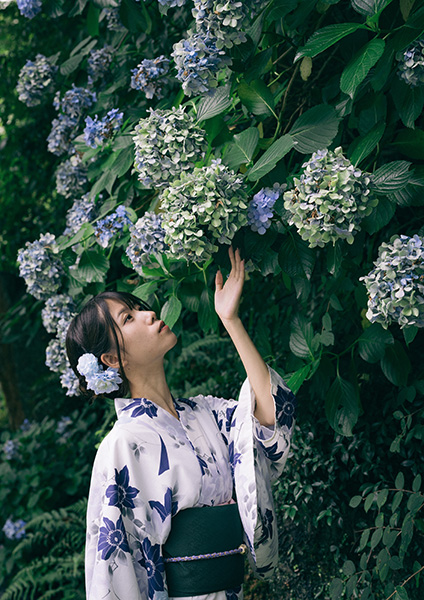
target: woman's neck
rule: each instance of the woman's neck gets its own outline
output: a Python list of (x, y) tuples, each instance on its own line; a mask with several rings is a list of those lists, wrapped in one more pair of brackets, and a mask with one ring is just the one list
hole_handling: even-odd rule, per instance
[(169, 412), (174, 416), (178, 418), (173, 402), (171, 393), (165, 375), (163, 364), (160, 365), (150, 366), (148, 372), (140, 369), (135, 373), (131, 372), (127, 374), (128, 379), (130, 383), (130, 392), (132, 398), (138, 398), (142, 397), (148, 399)]

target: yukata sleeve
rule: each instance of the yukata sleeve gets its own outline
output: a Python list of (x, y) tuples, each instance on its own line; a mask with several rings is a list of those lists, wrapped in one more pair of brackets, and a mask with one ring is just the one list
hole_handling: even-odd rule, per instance
[(121, 430), (117, 436), (113, 429), (99, 448), (93, 469), (87, 512), (86, 568), (86, 586), (87, 600), (100, 600), (104, 598), (111, 600), (168, 600), (161, 546), (169, 534), (173, 507), (171, 490), (167, 485), (166, 478), (155, 477), (152, 472), (152, 464), (157, 458), (157, 448), (161, 451), (160, 444), (153, 444), (151, 456), (146, 454), (145, 445), (137, 444), (132, 436), (127, 438)]
[(230, 442), (233, 446), (232, 458), (236, 493), (247, 544), (250, 551), (249, 555), (251, 564), (257, 576), (264, 578), (271, 577), (278, 563), (278, 535), (271, 483), (281, 475), (289, 453), (291, 437), (294, 429), (296, 402), (294, 395), (277, 372), (269, 367), (270, 391), (274, 399), (275, 413), (275, 423), (273, 427), (262, 427), (254, 416), (256, 401), (254, 392), (248, 379), (243, 383), (236, 408), (232, 417), (233, 426), (230, 431)]

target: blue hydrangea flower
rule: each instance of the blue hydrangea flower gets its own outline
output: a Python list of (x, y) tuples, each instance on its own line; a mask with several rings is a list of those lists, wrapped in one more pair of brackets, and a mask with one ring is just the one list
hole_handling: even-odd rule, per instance
[(75, 235), (79, 230), (83, 224), (89, 222), (95, 218), (96, 212), (96, 199), (88, 193), (79, 199), (75, 200), (72, 206), (68, 211), (66, 215), (66, 227), (64, 231), (64, 235)]
[(119, 109), (110, 109), (104, 118), (100, 120), (96, 114), (93, 120), (89, 115), (85, 120), (86, 126), (84, 130), (84, 140), (86, 144), (92, 148), (96, 148), (104, 144), (108, 140), (112, 138), (115, 132), (119, 130), (122, 124), (123, 118), (123, 112), (119, 112)]
[(69, 366), (65, 368), (60, 377), (60, 382), (62, 387), (67, 390), (66, 395), (71, 397), (79, 395), (79, 381), (71, 367)]
[(17, 0), (17, 5), (21, 15), (27, 18), (31, 19), (37, 15), (41, 11), (42, 5), (41, 0)]
[(87, 70), (89, 78), (94, 82), (104, 77), (107, 72), (108, 71), (113, 59), (114, 49), (112, 46), (106, 45), (102, 48), (97, 50), (91, 50), (89, 54), (88, 61), (88, 66)]
[(284, 188), (277, 183), (271, 188), (263, 188), (257, 193), (253, 197), (248, 206), (248, 223), (253, 231), (257, 232), (262, 235), (265, 234), (271, 223), (271, 220), (273, 216), (273, 208), (276, 201)]
[(70, 320), (75, 312), (75, 305), (73, 300), (68, 294), (59, 294), (47, 298), (45, 306), (42, 310), (42, 321), (44, 326), (49, 333), (57, 333), (58, 324), (61, 318), (62, 319)]
[(125, 508), (135, 508), (134, 499), (139, 493), (138, 489), (129, 485), (129, 474), (128, 467), (124, 466), (121, 471), (115, 470), (115, 483), (107, 487), (105, 494), (108, 499), (109, 497), (109, 505), (118, 507), (121, 512)]
[(156, 95), (158, 99), (162, 97), (162, 85), (165, 83), (164, 76), (168, 73), (170, 60), (163, 55), (162, 55), (153, 59), (145, 59), (135, 68), (131, 70), (132, 76), (130, 86), (134, 89), (144, 92), (148, 100), (151, 99)]
[(135, 418), (141, 415), (145, 414), (151, 418), (157, 417), (157, 407), (150, 401), (144, 398), (138, 398), (134, 400), (122, 410), (125, 411), (133, 410), (130, 416), (133, 418)]
[(107, 29), (111, 31), (121, 31), (126, 30), (120, 19), (119, 7), (113, 7), (111, 8), (104, 8), (103, 11), (107, 24)]
[(19, 442), (15, 440), (7, 440), (3, 445), (3, 451), (7, 460), (12, 460), (10, 459), (15, 458), (18, 456), (18, 452)]
[(218, 49), (226, 48), (230, 48), (235, 44), (239, 44), (245, 42), (247, 38), (243, 30), (249, 23), (255, 11), (260, 9), (263, 2), (260, 0), (194, 0), (194, 6), (192, 13), (196, 21), (196, 27), (197, 31), (211, 35), (217, 40), (216, 45)]
[(108, 560), (113, 553), (120, 549), (125, 552), (130, 552), (130, 550), (127, 539), (126, 533), (124, 528), (122, 516), (120, 516), (116, 523), (105, 517), (103, 519), (104, 526), (99, 528), (98, 551), (102, 553), (101, 558), (103, 560)]
[(54, 108), (58, 111), (60, 111), (76, 122), (82, 117), (83, 113), (91, 107), (95, 103), (97, 98), (96, 93), (89, 89), (82, 87), (78, 87), (72, 84), (72, 88), (66, 92), (61, 99), (60, 92), (56, 93), (53, 103)]
[(59, 166), (56, 172), (56, 189), (58, 194), (62, 195), (66, 198), (78, 197), (83, 194), (88, 183), (87, 174), (87, 170), (85, 166), (78, 155), (74, 155), (59, 165)]
[(66, 367), (68, 363), (65, 347), (63, 345), (57, 338), (53, 338), (48, 344), (46, 348), (46, 358), (45, 363), (48, 368), (52, 371), (57, 373), (61, 373)]
[(379, 249), (378, 259), (374, 262), (374, 269), (359, 280), (364, 281), (368, 294), (368, 308), (366, 316), (369, 321), (379, 323), (386, 329), (391, 322), (397, 322), (401, 327), (410, 326), (424, 327), (424, 238), (417, 235), (410, 237), (405, 235), (395, 236), (390, 239), (389, 243), (382, 243)]
[(41, 235), (39, 239), (31, 243), (26, 241), (25, 248), (19, 249), (17, 259), (20, 276), (24, 278), (27, 288), (28, 293), (38, 299), (46, 299), (57, 292), (60, 286), (63, 269), (62, 265), (58, 257), (59, 249), (54, 235), (47, 233)]
[(105, 371), (103, 368), (98, 359), (91, 353), (86, 353), (79, 358), (77, 365), (77, 370), (81, 375), (85, 377), (87, 384), (87, 389), (94, 391), (96, 395), (111, 393), (118, 390), (122, 380), (116, 368), (108, 367)]
[(424, 37), (422, 37), (415, 41), (403, 52), (399, 53), (396, 57), (398, 61), (398, 76), (407, 84), (413, 87), (424, 85)]
[(75, 137), (75, 130), (77, 123), (77, 121), (71, 118), (66, 115), (60, 114), (57, 119), (52, 120), (52, 128), (47, 138), (48, 146), (48, 151), (58, 156), (65, 154), (69, 154), (73, 152), (73, 148), (72, 141)]
[[(158, 0), (159, 7), (159, 11), (163, 14), (167, 14), (168, 9), (170, 8), (183, 6), (186, 2), (186, 0)], [(141, 0), (137, 0), (135, 1), (139, 1)]]
[(164, 574), (165, 568), (163, 559), (160, 553), (160, 544), (152, 544), (148, 538), (145, 538), (142, 543), (141, 549), (143, 557), (138, 562), (147, 572), (149, 592), (149, 598), (153, 598), (156, 591), (164, 591)]
[(113, 213), (98, 221), (94, 226), (94, 232), (98, 242), (103, 248), (107, 248), (111, 239), (126, 226), (131, 225), (131, 221), (129, 217), (128, 212), (125, 206), (119, 205)]
[(174, 59), (177, 70), (177, 78), (181, 81), (184, 92), (187, 96), (202, 94), (209, 91), (218, 85), (216, 74), (227, 65), (231, 64), (231, 59), (225, 55), (224, 51), (217, 48), (216, 43), (216, 39), (207, 33), (195, 33), (189, 32), (189, 37), (180, 41), (173, 46), (172, 56)]
[(11, 540), (20, 539), (26, 536), (25, 528), (26, 523), (24, 520), (20, 519), (16, 521), (12, 521), (11, 518), (8, 518), (5, 523), (2, 529), (6, 537)]
[(138, 274), (142, 275), (142, 267), (151, 263), (151, 256), (156, 256), (164, 252), (167, 247), (164, 241), (165, 235), (165, 231), (162, 226), (162, 214), (157, 215), (152, 212), (146, 212), (137, 222), (130, 227), (130, 241), (126, 249), (126, 253), (134, 269)]
[(51, 64), (45, 56), (37, 53), (35, 61), (28, 60), (20, 71), (16, 88), (19, 100), (24, 103), (29, 107), (39, 105), (46, 93), (50, 92), (54, 83), (54, 77), (57, 71), (57, 66)]
[(31, 427), (31, 423), (26, 417), (20, 427), (21, 431), (25, 432), (29, 430)]

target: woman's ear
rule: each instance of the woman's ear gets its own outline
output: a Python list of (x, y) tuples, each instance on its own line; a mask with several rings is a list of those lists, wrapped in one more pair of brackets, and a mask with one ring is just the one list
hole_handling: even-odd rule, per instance
[(103, 364), (107, 365), (107, 367), (118, 368), (120, 367), (118, 355), (112, 352), (108, 352), (110, 353), (104, 353), (100, 356), (100, 360), (101, 360)]

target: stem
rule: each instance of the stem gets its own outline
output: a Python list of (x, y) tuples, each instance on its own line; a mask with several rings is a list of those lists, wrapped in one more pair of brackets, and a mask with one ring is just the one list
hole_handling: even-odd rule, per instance
[[(424, 568), (424, 566), (421, 566), (420, 568), (403, 582), (400, 587), (404, 587), (410, 580), (421, 572)], [(386, 600), (390, 600), (397, 592), (396, 591), (396, 589), (390, 596), (386, 598)]]

